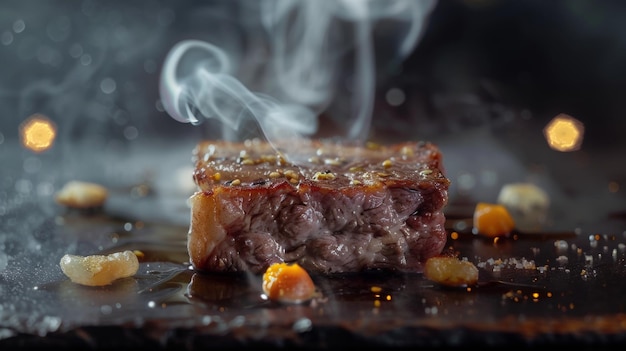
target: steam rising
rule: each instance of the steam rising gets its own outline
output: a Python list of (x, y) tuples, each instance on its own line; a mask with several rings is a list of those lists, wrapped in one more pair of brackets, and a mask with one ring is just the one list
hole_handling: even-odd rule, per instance
[(164, 107), (172, 117), (179, 121), (197, 124), (202, 121), (198, 113), (207, 118), (217, 118), (232, 130), (238, 130), (241, 124), (252, 117), (256, 120), (269, 140), (275, 140), (283, 138), (294, 138), (302, 134), (313, 134), (317, 128), (316, 116), (312, 111), (302, 106), (293, 104), (282, 104), (271, 97), (249, 91), (243, 84), (232, 75), (230, 62), (226, 54), (216, 46), (202, 41), (191, 40), (179, 43), (172, 50), (166, 60), (167, 64), (163, 72), (161, 90)]
[[(422, 31), (424, 20), (435, 5), (435, 1), (399, 0), (395, 1), (357, 0), (323, 1), (270, 0), (261, 2), (253, 13), (259, 15), (256, 31), (262, 31), (267, 39), (267, 55), (263, 57), (262, 73), (247, 85), (241, 82), (241, 68), (235, 65), (244, 53), (226, 52), (217, 44), (196, 40), (182, 41), (173, 47), (165, 60), (162, 72), (160, 91), (164, 107), (173, 118), (184, 123), (200, 124), (207, 119), (215, 119), (221, 122), (220, 138), (238, 139), (258, 126), (268, 141), (273, 142), (286, 139), (300, 139), (312, 136), (318, 132), (318, 117), (333, 104), (346, 104), (349, 112), (341, 117), (341, 124), (346, 127), (343, 135), (336, 136), (358, 142), (364, 142), (369, 134), (376, 82), (373, 32), (379, 22), (385, 21), (388, 36), (396, 43), (396, 58), (402, 59), (412, 51)], [(350, 79), (349, 96), (338, 96), (338, 86), (346, 83), (338, 79), (347, 73)], [(261, 92), (253, 92), (246, 87), (252, 85), (260, 87)]]

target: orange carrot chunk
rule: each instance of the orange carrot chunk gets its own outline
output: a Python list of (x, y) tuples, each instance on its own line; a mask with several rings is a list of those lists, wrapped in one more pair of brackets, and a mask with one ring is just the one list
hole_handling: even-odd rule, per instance
[(296, 263), (275, 263), (268, 268), (263, 275), (263, 282), (262, 286), (263, 290), (269, 299), (282, 302), (297, 303), (311, 299), (315, 291), (315, 286), (307, 271)]
[(515, 227), (515, 222), (505, 206), (498, 204), (480, 202), (476, 205), (473, 217), (473, 233), (490, 237), (496, 237), (508, 235)]

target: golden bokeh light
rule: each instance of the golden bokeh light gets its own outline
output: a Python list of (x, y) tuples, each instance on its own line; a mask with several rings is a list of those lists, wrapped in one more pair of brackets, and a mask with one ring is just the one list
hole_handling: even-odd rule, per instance
[(560, 114), (552, 119), (545, 127), (543, 131), (546, 140), (551, 148), (555, 150), (565, 152), (578, 150), (582, 144), (584, 133), (584, 127), (583, 123), (568, 115), (564, 114)]
[(22, 144), (24, 147), (35, 152), (42, 152), (48, 149), (53, 145), (56, 134), (56, 127), (53, 122), (49, 120), (46, 116), (39, 114), (35, 114), (31, 116), (20, 125), (20, 136)]

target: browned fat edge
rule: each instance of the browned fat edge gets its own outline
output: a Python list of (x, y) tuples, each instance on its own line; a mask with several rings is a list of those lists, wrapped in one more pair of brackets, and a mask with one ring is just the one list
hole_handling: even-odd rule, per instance
[[(294, 191), (295, 187), (286, 180), (281, 180), (276, 182), (270, 183), (264, 183), (268, 186), (259, 186), (251, 184), (243, 183), (240, 185), (235, 186), (231, 185), (215, 185), (213, 189), (219, 189), (220, 192), (225, 193), (231, 194), (233, 196), (241, 197), (245, 195), (247, 197), (252, 197), (267, 193), (281, 190), (285, 190)], [(210, 190), (209, 194), (211, 195), (214, 193)]]

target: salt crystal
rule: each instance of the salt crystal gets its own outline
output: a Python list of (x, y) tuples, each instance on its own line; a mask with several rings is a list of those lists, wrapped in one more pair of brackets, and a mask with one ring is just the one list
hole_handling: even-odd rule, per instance
[(557, 257), (557, 259), (556, 259), (559, 264), (564, 265), (568, 263), (568, 257), (566, 256), (560, 255), (562, 256)]
[(566, 251), (568, 247), (568, 243), (564, 240), (558, 240), (554, 242), (554, 245), (558, 251)]

